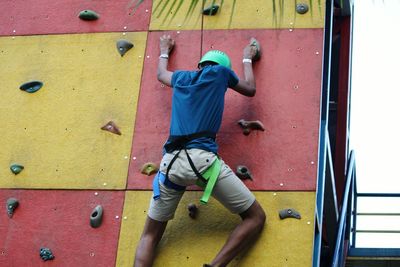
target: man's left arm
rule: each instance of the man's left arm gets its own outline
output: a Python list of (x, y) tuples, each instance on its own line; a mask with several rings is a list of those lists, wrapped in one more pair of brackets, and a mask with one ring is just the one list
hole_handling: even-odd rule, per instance
[(158, 80), (162, 83), (166, 85), (171, 87), (171, 83), (172, 77), (173, 72), (169, 71), (168, 68), (169, 55), (174, 46), (175, 42), (174, 41), (170, 36), (171, 35), (165, 35), (164, 33), (164, 35), (160, 37), (160, 52), (158, 68), (157, 75)]

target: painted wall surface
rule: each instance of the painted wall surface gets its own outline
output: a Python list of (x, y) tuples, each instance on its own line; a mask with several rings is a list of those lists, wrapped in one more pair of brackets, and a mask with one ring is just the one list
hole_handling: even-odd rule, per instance
[[(307, 266), (312, 266), (312, 244), (314, 228), (314, 210), (315, 192), (255, 192), (256, 197), (267, 212), (267, 226), (262, 235), (253, 248), (237, 257), (230, 266)], [(232, 214), (216, 201), (212, 201), (206, 205), (200, 205), (199, 200), (201, 196), (201, 192), (186, 192), (178, 208), (174, 219), (168, 224), (165, 235), (160, 243), (157, 259), (154, 266), (172, 267), (177, 265), (184, 266), (201, 266), (205, 263), (210, 262), (224, 243), (227, 236), (240, 221), (239, 217)], [(122, 221), (117, 262), (117, 266), (132, 266), (134, 250), (138, 241), (148, 208), (148, 200), (152, 194), (148, 192), (126, 191), (125, 202), (123, 216), (129, 218)], [(280, 221), (278, 214), (279, 210), (293, 208), (301, 213), (302, 218), (298, 220), (291, 217)], [(188, 203), (196, 203), (199, 208), (198, 217), (194, 220), (189, 217), (187, 207)]]
[[(148, 209), (153, 176), (140, 174), (141, 165), (148, 162), (160, 163), (162, 145), (168, 136), (171, 98), (171, 89), (160, 84), (156, 78), (159, 38), (164, 33), (172, 35), (177, 44), (170, 57), (170, 70), (195, 69), (202, 54), (211, 48), (226, 51), (232, 60), (234, 71), (242, 77), (242, 50), (251, 37), (256, 37), (262, 45), (262, 59), (254, 63), (257, 91), (255, 98), (247, 98), (229, 90), (226, 95), (226, 106), (221, 130), (217, 138), (222, 158), (234, 169), (239, 165), (247, 165), (255, 179), (243, 181), (253, 192), (268, 214), (267, 225), (260, 238), (250, 250), (238, 256), (230, 266), (280, 266), (311, 267), (313, 244), (319, 120), (323, 43), (324, 1), (308, 0), (309, 11), (304, 16), (295, 12), (296, 1), (227, 0), (214, 2), (221, 6), (215, 16), (203, 16), (200, 11), (215, 1), (123, 0), (92, 1), (5, 0), (0, 11), (0, 123), (0, 148), (0, 201), (4, 207), (0, 215), (0, 266), (132, 266), (135, 248), (140, 236)], [(199, 205), (200, 192), (191, 187), (184, 196), (173, 220), (169, 224), (160, 245), (154, 266), (200, 266), (213, 258), (239, 220), (238, 216), (230, 214), (214, 199), (207, 206)], [(261, 121), (267, 130), (252, 132), (246, 137), (236, 122), (241, 119)], [(104, 207), (104, 223), (96, 229), (89, 226), (89, 216), (97, 204)], [(43, 81), (43, 87), (34, 94), (19, 90), (21, 84), (35, 80)], [(279, 220), (278, 211), (289, 207), (300, 212), (302, 218)], [(95, 11), (101, 16), (97, 21), (81, 21), (77, 15), (86, 8)], [(121, 58), (115, 43), (122, 39), (132, 42), (135, 46)], [(11, 219), (6, 212), (6, 200), (12, 197), (19, 200), (19, 205)], [(40, 247), (49, 247), (55, 255), (55, 260), (44, 262), (39, 257)], [(99, 129), (109, 121), (115, 122), (122, 134), (118, 135)], [(197, 203), (200, 215), (194, 220), (188, 216), (187, 203)], [(9, 167), (17, 162), (25, 167), (20, 174), (13, 174)]]
[[(0, 19), (2, 22), (0, 29), (0, 35), (9, 36), (45, 34), (110, 32), (118, 32), (147, 31), (149, 26), (149, 22), (151, 15), (151, 1), (144, 1), (139, 5), (136, 4), (140, 1), (131, 0), (104, 0), (100, 1), (90, 0), (59, 0), (55, 1), (43, 0), (3, 0), (1, 4)], [(84, 10), (88, 10), (96, 12), (100, 18), (95, 21), (85, 21), (78, 19), (79, 13)]]
[[(0, 38), (1, 53), (0, 58), (1, 64), (6, 67), (0, 69), (1, 86), (3, 95), (0, 99), (0, 120), (3, 124), (0, 130), (2, 148), (4, 153), (0, 154), (1, 175), (0, 186), (4, 188), (70, 188), (81, 189), (85, 188), (124, 189), (125, 185), (134, 125), (137, 100), (139, 91), (147, 32), (135, 32), (124, 35), (117, 33), (86, 34), (70, 35), (47, 35)], [(19, 89), (20, 85), (31, 80), (41, 80), (44, 85), (38, 92), (30, 94)], [(135, 47), (122, 58), (117, 50), (116, 43), (120, 39), (125, 39), (134, 43)], [(110, 121), (114, 121), (121, 131), (120, 136), (99, 129)], [(26, 168), (17, 177), (7, 168), (14, 163), (22, 164)]]
[[(124, 191), (72, 191), (50, 190), (4, 190), (0, 191), (0, 203), (4, 204), (0, 217), (0, 266), (9, 267), (36, 266), (113, 266), (115, 262), (119, 234), (124, 196)], [(90, 217), (93, 210), (98, 205), (102, 205), (104, 210), (102, 224), (97, 228), (92, 228), (89, 224)], [(5, 203), (11, 197), (18, 199), (19, 205), (10, 219), (6, 214)], [(39, 252), (41, 247), (50, 248), (55, 258), (54, 260), (45, 262), (40, 259)]]

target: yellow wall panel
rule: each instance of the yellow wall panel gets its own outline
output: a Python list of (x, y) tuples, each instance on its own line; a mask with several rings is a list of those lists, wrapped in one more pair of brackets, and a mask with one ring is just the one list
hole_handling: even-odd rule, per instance
[[(0, 98), (0, 120), (2, 124), (0, 131), (0, 146), (2, 150), (0, 158), (0, 188), (99, 188), (110, 189), (125, 188), (139, 88), (140, 84), (147, 36), (147, 32), (123, 33), (83, 34), (4, 37), (0, 38), (0, 61), (2, 65), (0, 72), (2, 98)], [(38, 92), (30, 94), (19, 89), (20, 84), (32, 80), (40, 80), (45, 84)], [(117, 51), (116, 43), (119, 39), (131, 40), (135, 46), (122, 58)], [(122, 133), (121, 137), (99, 129), (110, 120), (115, 121)], [(11, 173), (9, 166), (14, 163), (23, 164), (25, 168), (18, 176)]]
[[(272, 0), (268, 1), (262, 0), (249, 0), (245, 1), (225, 0), (206, 0), (205, 7), (209, 6), (214, 2), (221, 7), (215, 16), (204, 16), (203, 29), (238, 29), (279, 28), (323, 28), (324, 24), (325, 5), (325, 1), (316, 0), (294, 1)], [(309, 11), (305, 14), (298, 14), (296, 11), (296, 3), (305, 3), (309, 5)]]
[[(257, 267), (263, 266), (276, 267), (288, 266), (299, 267), (308, 267), (312, 265), (312, 253), (313, 245), (315, 192), (255, 192), (256, 197), (267, 213), (267, 225), (260, 238), (252, 249), (234, 260), (230, 266)], [(154, 267), (201, 266), (205, 263), (210, 262), (224, 243), (228, 235), (240, 221), (239, 216), (233, 215), (220, 205), (214, 198), (205, 206), (198, 204), (202, 192), (186, 192), (179, 205), (174, 219), (169, 223), (163, 238), (160, 243), (157, 258)], [(145, 220), (149, 202), (152, 193), (143, 191), (127, 191), (125, 201), (116, 266), (120, 267), (133, 265), (135, 251)], [(301, 213), (301, 220), (290, 218), (280, 221), (278, 211), (287, 208), (293, 208)], [(188, 216), (187, 207), (188, 203), (196, 203), (199, 207), (198, 217), (194, 220)]]
[(152, 13), (150, 26), (150, 30), (200, 30), (202, 21), (202, 1), (185, 1), (179, 0), (181, 1), (173, 0), (175, 1), (161, 0), (154, 0), (153, 3)]

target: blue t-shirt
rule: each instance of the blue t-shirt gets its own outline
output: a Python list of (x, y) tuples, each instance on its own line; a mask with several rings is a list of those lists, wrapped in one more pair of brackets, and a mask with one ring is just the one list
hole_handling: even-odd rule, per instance
[[(202, 132), (211, 132), (216, 134), (220, 128), (221, 124), (224, 107), (224, 99), (225, 93), (228, 87), (232, 88), (236, 86), (239, 80), (235, 73), (230, 69), (220, 65), (215, 65), (211, 66), (207, 66), (200, 70), (196, 71), (174, 71), (171, 82), (173, 89), (172, 106), (172, 110), (170, 126), (170, 135), (174, 136), (187, 135)], [(202, 137), (191, 141), (187, 144), (186, 148), (197, 148), (212, 152), (217, 153), (218, 147), (212, 138)]]

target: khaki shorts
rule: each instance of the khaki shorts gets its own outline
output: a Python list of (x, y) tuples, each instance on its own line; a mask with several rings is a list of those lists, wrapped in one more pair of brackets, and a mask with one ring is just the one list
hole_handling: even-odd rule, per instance
[[(228, 166), (221, 160), (221, 170), (213, 190), (212, 196), (233, 213), (239, 214), (247, 210), (255, 202), (255, 197), (250, 191)], [(168, 188), (164, 184), (160, 183), (160, 198), (157, 200), (151, 199), (148, 215), (151, 218), (158, 221), (166, 221), (171, 220), (174, 216), (175, 211), (184, 192)], [(194, 185), (198, 179), (189, 164), (185, 151), (183, 149), (171, 167), (169, 174), (169, 178), (173, 183), (184, 186)], [(199, 172), (202, 173), (211, 165), (216, 158), (214, 153), (205, 151), (200, 149), (188, 149), (188, 153)], [(160, 171), (166, 173), (169, 163), (177, 152), (165, 154), (160, 165)]]

